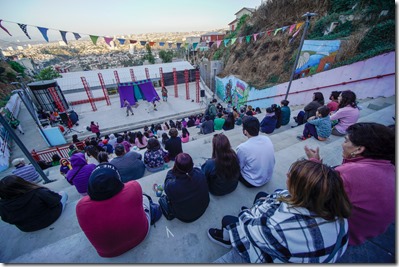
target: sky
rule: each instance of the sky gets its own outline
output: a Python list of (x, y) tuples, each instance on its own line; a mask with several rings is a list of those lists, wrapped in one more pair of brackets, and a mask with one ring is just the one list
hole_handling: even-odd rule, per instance
[[(260, 6), (261, 0), (201, 0), (195, 1), (173, 0), (65, 0), (0, 0), (0, 17), (3, 21), (1, 25), (5, 27), (13, 36), (12, 38), (0, 28), (0, 41), (16, 41), (16, 39), (28, 39), (16, 23), (28, 24), (27, 29), (32, 38), (43, 38), (35, 26), (50, 28), (48, 34), (51, 42), (52, 37), (61, 40), (59, 30), (80, 33), (84, 38), (84, 35), (113, 36), (121, 36), (125, 34), (136, 34), (158, 32), (174, 32), (207, 31), (223, 28), (227, 28), (229, 23), (235, 19), (235, 13), (244, 7), (254, 8)], [(73, 39), (72, 33), (67, 33), (67, 39)]]

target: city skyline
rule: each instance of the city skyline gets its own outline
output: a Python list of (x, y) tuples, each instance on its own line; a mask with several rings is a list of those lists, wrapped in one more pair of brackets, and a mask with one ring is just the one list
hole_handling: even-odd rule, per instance
[(0, 28), (0, 41), (13, 43), (30, 41), (16, 23), (28, 24), (27, 30), (33, 41), (44, 40), (36, 26), (49, 28), (48, 35), (50, 41), (62, 41), (59, 30), (67, 31), (67, 39), (74, 39), (72, 32), (80, 33), (84, 38), (90, 35), (107, 36), (111, 37), (132, 34), (142, 34), (149, 33), (207, 31), (209, 30), (227, 28), (229, 23), (235, 19), (235, 13), (244, 7), (255, 8), (261, 4), (261, 0), (250, 0), (246, 1), (232, 0), (220, 0), (216, 1), (204, 0), (197, 4), (179, 0), (171, 0), (165, 1), (157, 0), (147, 1), (125, 0), (103, 1), (87, 0), (83, 1), (71, 0), (67, 2), (44, 0), (31, 1), (27, 0), (12, 1), (8, 0), (1, 0), (0, 19), (4, 20), (1, 24), (14, 36), (10, 36)]

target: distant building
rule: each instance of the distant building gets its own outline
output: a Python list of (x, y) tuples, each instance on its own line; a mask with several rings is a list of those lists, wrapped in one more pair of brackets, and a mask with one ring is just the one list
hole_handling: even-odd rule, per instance
[(202, 35), (201, 36), (201, 41), (204, 42), (208, 42), (206, 43), (212, 42), (216, 42), (218, 40), (223, 40), (223, 39), (225, 35), (224, 33), (216, 32), (209, 32)]
[(228, 24), (229, 26), (230, 31), (232, 31), (236, 30), (239, 19), (244, 15), (249, 15), (251, 16), (255, 10), (254, 8), (249, 8), (245, 7), (241, 9), (236, 13), (235, 12), (236, 19), (234, 20)]
[(203, 58), (199, 64), (200, 72), (200, 74), (206, 85), (214, 92), (216, 87), (215, 84), (215, 77), (222, 71), (224, 67), (223, 62), (219, 60), (215, 60), (209, 61), (208, 59), (204, 58)]

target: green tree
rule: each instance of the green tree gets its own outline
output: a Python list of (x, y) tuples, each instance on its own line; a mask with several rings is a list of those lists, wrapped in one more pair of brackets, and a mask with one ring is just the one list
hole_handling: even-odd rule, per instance
[(11, 61), (7, 63), (11, 66), (12, 69), (21, 74), (24, 75), (25, 67), (24, 67), (20, 64), (19, 63), (14, 61)]
[(159, 57), (162, 59), (163, 63), (167, 63), (172, 62), (173, 55), (173, 51), (169, 50), (170, 51), (162, 50), (159, 53)]
[(146, 60), (147, 60), (152, 64), (156, 63), (155, 62), (155, 58), (152, 53), (151, 48), (149, 44), (146, 44), (146, 47), (147, 53), (148, 54), (144, 55), (143, 59)]
[(38, 80), (53, 80), (51, 79), (62, 77), (60, 74), (51, 67), (47, 67), (47, 68), (42, 69), (39, 74), (35, 76), (35, 79)]

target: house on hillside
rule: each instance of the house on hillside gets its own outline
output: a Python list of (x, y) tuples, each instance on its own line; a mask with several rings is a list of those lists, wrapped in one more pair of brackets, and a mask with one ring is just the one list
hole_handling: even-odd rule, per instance
[(229, 26), (229, 30), (232, 31), (236, 30), (239, 19), (244, 15), (248, 15), (250, 16), (255, 12), (255, 8), (249, 8), (245, 7), (236, 12), (235, 15), (236, 16), (235, 20), (234, 20), (228, 24)]
[(205, 42), (207, 43), (212, 42), (216, 42), (218, 40), (223, 40), (223, 39), (225, 35), (224, 33), (216, 32), (209, 32), (202, 35), (201, 36), (201, 42)]

